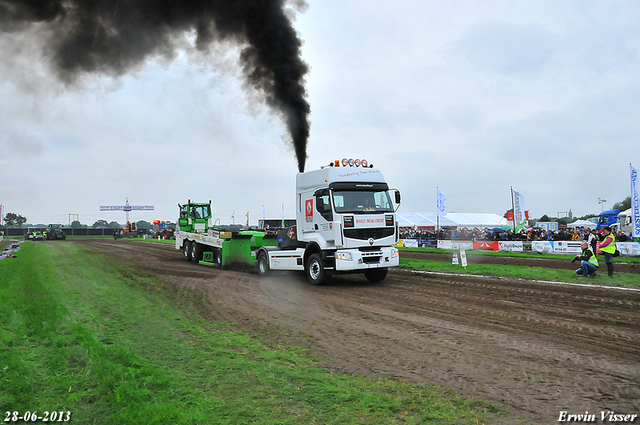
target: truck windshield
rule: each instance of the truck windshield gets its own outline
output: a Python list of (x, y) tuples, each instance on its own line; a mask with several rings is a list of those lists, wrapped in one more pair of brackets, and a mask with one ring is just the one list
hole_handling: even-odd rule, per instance
[(338, 213), (348, 213), (371, 214), (386, 212), (393, 212), (393, 207), (387, 191), (336, 191), (333, 192), (334, 210)]
[(191, 217), (198, 219), (202, 219), (207, 218), (210, 216), (210, 208), (208, 204), (204, 205), (192, 205), (190, 213)]

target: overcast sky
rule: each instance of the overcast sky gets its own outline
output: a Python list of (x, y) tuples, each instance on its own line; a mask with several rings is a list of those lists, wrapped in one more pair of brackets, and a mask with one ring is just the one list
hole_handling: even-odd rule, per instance
[[(311, 125), (306, 171), (345, 157), (364, 158), (381, 169), (391, 187), (398, 188), (404, 197), (400, 212), (434, 212), (437, 186), (445, 195), (447, 212), (477, 212), (502, 214), (511, 207), (510, 186), (522, 193), (532, 217), (553, 216), (572, 210), (574, 216), (600, 212), (599, 198), (605, 198), (605, 210), (630, 194), (629, 162), (640, 168), (640, 4), (636, 1), (491, 2), (447, 1), (308, 0), (308, 10), (296, 16), (294, 25), (304, 43), (303, 58), (310, 66), (307, 83)], [(68, 223), (70, 214), (78, 214), (82, 223), (90, 225), (99, 219), (125, 221), (124, 212), (99, 212), (100, 205), (123, 205), (127, 197), (132, 205), (155, 205), (155, 212), (132, 212), (132, 220), (176, 220), (178, 203), (213, 200), (214, 215), (229, 224), (234, 210), (236, 223), (244, 223), (248, 211), (253, 225), (263, 216), (280, 218), (283, 203), (286, 217), (294, 217), (296, 160), (286, 141), (283, 122), (258, 102), (259, 94), (244, 92), (236, 47), (218, 46), (207, 56), (186, 48), (171, 62), (153, 60), (120, 79), (88, 75), (72, 88), (64, 88), (41, 58), (41, 49), (23, 34), (0, 34), (0, 203), (9, 211), (26, 216), (29, 223)]]

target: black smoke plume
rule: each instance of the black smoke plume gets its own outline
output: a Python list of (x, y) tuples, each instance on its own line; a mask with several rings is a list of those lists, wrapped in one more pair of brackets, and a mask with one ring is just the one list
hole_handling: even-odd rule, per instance
[[(310, 110), (304, 85), (308, 66), (301, 60), (301, 42), (285, 12), (284, 0), (0, 0), (0, 31), (7, 32), (25, 31), (34, 28), (47, 30), (38, 34), (47, 34), (46, 50), (60, 78), (69, 83), (81, 73), (99, 73), (117, 76), (123, 75), (150, 57), (160, 55), (171, 59), (175, 53), (177, 36), (187, 32), (195, 32), (197, 49), (204, 50), (214, 41), (233, 40), (243, 47), (240, 57), (247, 82), (264, 94), (267, 105), (283, 114), (292, 141), (300, 172), (304, 171), (309, 127), (308, 117)], [(306, 7), (304, 0), (297, 0), (297, 6)]]

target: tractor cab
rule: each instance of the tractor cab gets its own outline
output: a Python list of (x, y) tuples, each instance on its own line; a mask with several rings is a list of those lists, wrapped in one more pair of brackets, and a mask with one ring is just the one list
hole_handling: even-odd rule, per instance
[(211, 213), (211, 203), (191, 203), (190, 200), (187, 204), (183, 205), (178, 204), (180, 211), (178, 222), (178, 225), (181, 231), (203, 233), (208, 231), (210, 227), (209, 221), (212, 216)]

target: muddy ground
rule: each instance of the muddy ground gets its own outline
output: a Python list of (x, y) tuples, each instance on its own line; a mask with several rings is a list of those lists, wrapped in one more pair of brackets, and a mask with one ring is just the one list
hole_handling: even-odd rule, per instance
[[(589, 286), (555, 284), (513, 279), (461, 276), (393, 270), (383, 283), (371, 284), (357, 274), (332, 279), (328, 286), (313, 287), (298, 273), (274, 273), (265, 279), (248, 272), (222, 270), (187, 263), (172, 245), (128, 241), (83, 240), (75, 242), (123, 260), (151, 273), (175, 290), (176, 299), (195, 304), (203, 317), (233, 323), (237, 329), (255, 333), (267, 340), (292, 343), (306, 348), (328, 368), (338, 372), (374, 377), (382, 376), (414, 382), (431, 382), (498, 405), (505, 410), (491, 423), (506, 424), (557, 424), (560, 410), (575, 414), (594, 413), (600, 418), (600, 411), (640, 414), (640, 291)], [(570, 272), (573, 265), (565, 260), (488, 259), (483, 256), (482, 261), (505, 261), (513, 264), (565, 268)], [(402, 252), (403, 256), (418, 255)]]

